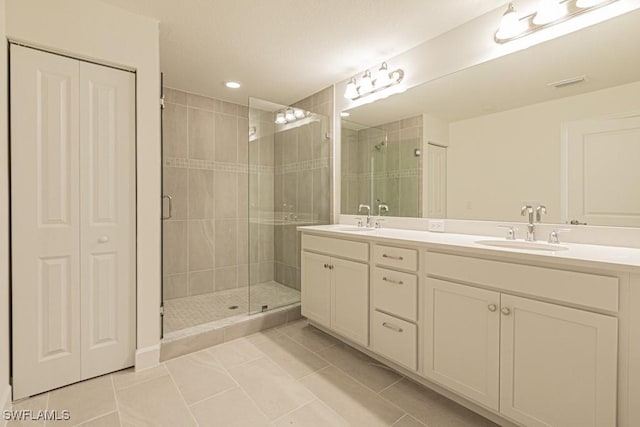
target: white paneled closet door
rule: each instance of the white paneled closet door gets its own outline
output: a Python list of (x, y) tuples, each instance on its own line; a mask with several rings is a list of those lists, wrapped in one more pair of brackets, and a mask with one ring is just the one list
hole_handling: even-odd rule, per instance
[(13, 397), (17, 399), (132, 365), (135, 349), (135, 190), (134, 76), (129, 73), (23, 47), (11, 45), (11, 162)]
[(89, 378), (133, 365), (135, 348), (135, 179), (134, 75), (128, 72), (80, 61), (80, 188), (81, 320), (82, 378)]

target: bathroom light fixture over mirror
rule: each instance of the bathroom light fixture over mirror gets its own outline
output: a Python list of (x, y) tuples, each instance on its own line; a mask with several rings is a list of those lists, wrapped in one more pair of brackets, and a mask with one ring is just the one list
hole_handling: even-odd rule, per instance
[(351, 78), (346, 87), (344, 97), (350, 99), (355, 100), (380, 91), (400, 83), (404, 77), (404, 71), (399, 69), (389, 72), (387, 63), (383, 62), (379, 68), (375, 69), (373, 73), (369, 70), (365, 71), (358, 82), (355, 77)]
[(617, 1), (618, 0), (539, 0), (537, 10), (533, 13), (524, 17), (519, 18), (513, 3), (509, 4), (501, 20), (499, 28), (495, 34), (495, 41), (498, 43), (504, 43), (533, 33), (537, 31), (557, 24), (582, 14)]
[(276, 112), (275, 123), (281, 125), (291, 123), (304, 118), (308, 117), (311, 113), (308, 111), (299, 109), (291, 108), (287, 108), (283, 110)]

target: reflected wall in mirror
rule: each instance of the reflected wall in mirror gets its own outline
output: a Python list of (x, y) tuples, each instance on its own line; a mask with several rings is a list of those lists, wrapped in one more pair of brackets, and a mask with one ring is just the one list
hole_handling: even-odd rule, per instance
[[(632, 41), (640, 39), (640, 9), (594, 26), (414, 87), (406, 92), (350, 110), (349, 121), (363, 128), (384, 128), (379, 124), (398, 122), (405, 118), (422, 117), (422, 145), (420, 191), (411, 205), (420, 207), (413, 211), (402, 206), (405, 200), (400, 197), (391, 215), (437, 217), (474, 220), (521, 221), (520, 209), (523, 204), (546, 204), (548, 213), (542, 222), (557, 223), (573, 221), (595, 225), (640, 226), (640, 131), (640, 44)], [(364, 151), (345, 151), (343, 146), (342, 177), (362, 171), (356, 163), (366, 163)], [(382, 179), (372, 179), (366, 191), (360, 189), (359, 197), (375, 201), (375, 194), (389, 195), (375, 186), (390, 186)], [(342, 213), (352, 213), (355, 204), (348, 187), (349, 180), (342, 180)], [(376, 169), (375, 174), (381, 178), (389, 175)]]

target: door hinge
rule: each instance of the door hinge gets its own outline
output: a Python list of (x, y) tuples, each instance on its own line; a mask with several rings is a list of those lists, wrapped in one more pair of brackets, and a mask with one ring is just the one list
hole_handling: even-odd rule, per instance
[(160, 105), (162, 110), (166, 109), (165, 108), (165, 101), (164, 94), (160, 99)]
[(162, 304), (160, 307), (160, 316), (164, 316), (165, 312), (164, 307)]

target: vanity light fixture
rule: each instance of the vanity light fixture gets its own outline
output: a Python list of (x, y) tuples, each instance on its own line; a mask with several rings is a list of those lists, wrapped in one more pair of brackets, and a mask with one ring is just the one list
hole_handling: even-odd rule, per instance
[(289, 107), (277, 112), (276, 111), (275, 122), (277, 124), (284, 125), (298, 120), (303, 119), (311, 115), (311, 112), (305, 110), (294, 108)]
[(537, 31), (560, 23), (582, 14), (617, 1), (618, 0), (539, 0), (536, 12), (521, 18), (518, 17), (513, 3), (509, 3), (507, 9), (503, 15), (499, 28), (495, 34), (495, 41), (502, 44), (510, 41), (533, 33)]
[(366, 70), (358, 82), (354, 76), (349, 81), (346, 87), (344, 96), (348, 99), (355, 100), (395, 85), (401, 82), (404, 77), (404, 71), (400, 69), (389, 72), (387, 63), (383, 62), (380, 67), (371, 72), (370, 70)]
[(533, 23), (536, 25), (544, 25), (557, 20), (565, 14), (567, 10), (563, 10), (565, 5), (560, 3), (559, 0), (540, 0), (538, 4), (537, 11), (533, 18)]

